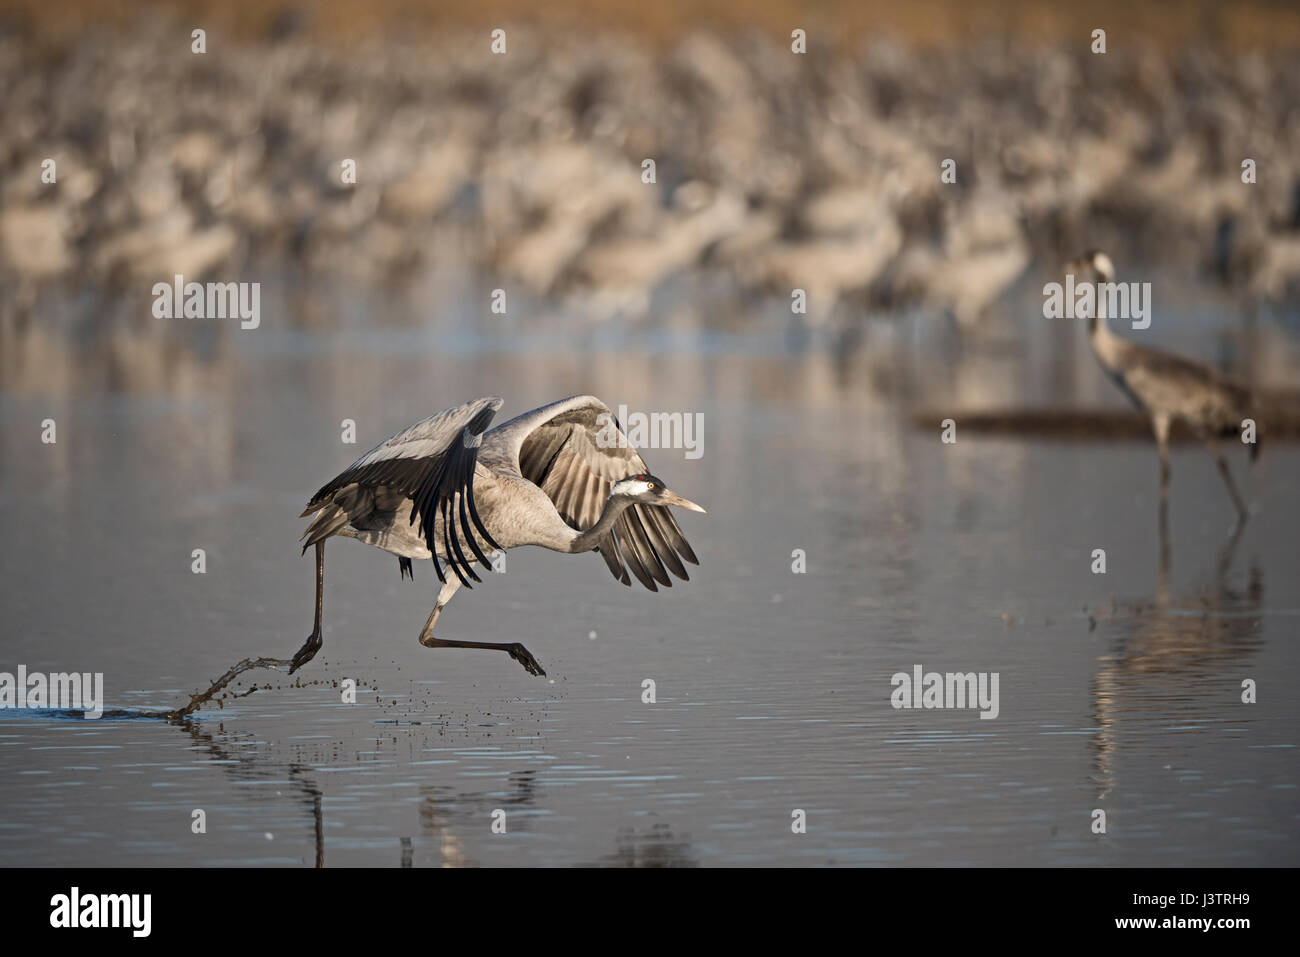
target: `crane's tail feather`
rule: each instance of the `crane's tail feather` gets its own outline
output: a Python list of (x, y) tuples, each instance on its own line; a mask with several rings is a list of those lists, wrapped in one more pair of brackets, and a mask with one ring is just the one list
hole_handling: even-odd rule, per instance
[(331, 507), (322, 509), (303, 534), (303, 554), (310, 547), (334, 535), (349, 524), (351, 520), (348, 511), (336, 504)]

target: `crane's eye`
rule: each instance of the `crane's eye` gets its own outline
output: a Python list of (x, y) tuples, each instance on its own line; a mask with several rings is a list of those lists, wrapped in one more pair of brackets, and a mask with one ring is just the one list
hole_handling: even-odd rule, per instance
[(648, 489), (653, 490), (657, 488), (656, 483), (652, 482), (648, 482), (647, 485)]

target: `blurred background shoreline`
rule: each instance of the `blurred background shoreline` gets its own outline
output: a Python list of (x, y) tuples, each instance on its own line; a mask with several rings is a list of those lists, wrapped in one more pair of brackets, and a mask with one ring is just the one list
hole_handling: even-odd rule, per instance
[[(1076, 328), (1040, 320), (1041, 283), (1059, 279), (1060, 263), (1091, 245), (1109, 249), (1125, 281), (1156, 278), (1157, 340), (1274, 387), (1295, 381), (1294, 329), (1300, 278), (1300, 79), (1295, 9), (1284, 4), (1105, 4), (1085, 10), (1022, 4), (757, 4), (558, 4), (535, 16), (525, 4), (65, 4), (0, 3), (0, 76), (9, 92), (0, 108), (0, 382), (9, 392), (51, 393), (108, 382), (135, 391), (182, 389), (196, 369), (217, 375), (236, 338), (293, 330), (337, 333), (351, 326), (427, 331), (408, 344), (436, 352), (451, 342), (521, 349), (530, 335), (573, 348), (706, 350), (721, 335), (732, 351), (864, 353), (891, 380), (948, 381), (920, 366), (895, 369), (900, 341), (924, 363), (947, 350), (954, 365), (979, 365), (990, 348), (1070, 365), (1084, 382), (1093, 370)], [(153, 318), (149, 289), (178, 273), (190, 281), (263, 281), (270, 310), (260, 331)], [(1009, 402), (1004, 364), (962, 403)], [(488, 28), (507, 29), (507, 55), (490, 54)], [(789, 29), (808, 29), (808, 53), (791, 53)], [(1091, 53), (1089, 30), (1107, 28), (1108, 53)], [(190, 29), (207, 28), (207, 53), (191, 53)], [(1258, 183), (1241, 183), (1241, 157), (1257, 162)], [(940, 162), (955, 160), (957, 184), (940, 183)], [(793, 289), (807, 292), (807, 314), (791, 314)], [(507, 294), (506, 316), (489, 311), (494, 289)], [(642, 183), (642, 159), (656, 160), (656, 182)], [(356, 184), (341, 182), (343, 160), (356, 161)], [(42, 182), (43, 160), (56, 161), (57, 183)], [(949, 401), (935, 387), (916, 400)]]

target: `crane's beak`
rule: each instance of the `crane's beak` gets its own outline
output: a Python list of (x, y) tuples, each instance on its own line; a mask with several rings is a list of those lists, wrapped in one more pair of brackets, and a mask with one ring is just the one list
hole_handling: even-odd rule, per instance
[(681, 507), (690, 510), (706, 514), (706, 510), (702, 507), (669, 490), (665, 490), (663, 494), (663, 500), (662, 504)]

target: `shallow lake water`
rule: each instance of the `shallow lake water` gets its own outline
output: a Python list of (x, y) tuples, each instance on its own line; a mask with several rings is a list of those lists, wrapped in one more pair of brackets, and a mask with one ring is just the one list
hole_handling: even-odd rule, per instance
[[(534, 678), (501, 653), (423, 648), (415, 641), (438, 588), (428, 562), (403, 581), (393, 556), (338, 538), (327, 546), (324, 650), (297, 676), (251, 671), (226, 700), (182, 724), (0, 710), (0, 864), (86, 865), (1240, 865), (1297, 864), (1300, 640), (1300, 446), (1267, 446), (1247, 485), (1260, 513), (1230, 542), (1231, 507), (1212, 462), (1197, 446), (1175, 449), (1167, 569), (1161, 567), (1155, 451), (1149, 442), (1058, 442), (960, 434), (954, 446), (909, 418), (898, 341), (849, 360), (759, 337), (745, 347), (660, 332), (611, 343), (559, 329), (508, 352), (451, 326), (433, 330), (220, 333), (236, 340), (163, 387), (76, 385), (55, 396), (12, 387), (0, 397), (5, 670), (103, 672), (108, 708), (172, 708), (243, 656), (292, 654), (311, 629), (314, 567), (297, 547), (305, 499), (362, 451), (418, 418), (482, 393), (506, 398), (497, 421), (564, 395), (588, 391), (635, 409), (702, 413), (703, 456), (646, 449), (650, 468), (709, 512), (679, 519), (702, 564), (658, 595), (614, 582), (599, 557), (513, 550), (504, 573), (457, 595), (438, 623), (441, 637), (525, 643), (549, 673)], [(971, 710), (895, 710), (890, 676), (921, 665), (926, 671), (997, 672), (1001, 699), (994, 721)], [(937, 401), (1051, 391), (1028, 349), (962, 367), (929, 391)], [(1079, 355), (1080, 402), (1118, 400)], [(39, 422), (57, 419), (58, 443), (41, 445)], [(340, 422), (357, 422), (357, 445), (342, 444)], [(343, 703), (339, 681), (357, 681), (356, 704)], [(1241, 703), (1244, 680), (1258, 682), (1258, 703)], [(193, 549), (206, 550), (206, 573), (192, 573)], [(1095, 548), (1106, 549), (1106, 574), (1091, 571)], [(1106, 834), (1092, 833), (1094, 809), (1107, 812)], [(191, 833), (194, 810), (206, 812), (206, 834)], [(791, 832), (794, 810), (806, 812), (806, 833)]]

